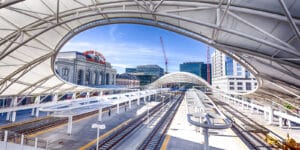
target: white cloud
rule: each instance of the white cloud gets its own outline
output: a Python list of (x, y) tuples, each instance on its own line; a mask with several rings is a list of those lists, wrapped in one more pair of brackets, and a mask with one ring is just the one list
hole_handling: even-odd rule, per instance
[(113, 67), (117, 67), (122, 68), (124, 69), (130, 67), (134, 67), (126, 64), (112, 64)]
[(91, 42), (68, 42), (62, 49), (61, 51), (78, 51), (83, 52), (87, 50), (94, 49), (99, 52), (103, 54), (107, 61), (111, 63), (114, 68), (118, 70), (119, 73), (124, 72), (124, 68), (129, 67), (134, 67), (138, 65), (149, 64), (157, 64), (163, 67), (163, 55), (161, 51), (160, 47), (156, 47), (134, 43), (126, 42), (128, 43), (106, 42), (95, 43)]
[(110, 37), (112, 41), (116, 41), (116, 31), (118, 27), (118, 25), (114, 25), (110, 28), (109, 33)]

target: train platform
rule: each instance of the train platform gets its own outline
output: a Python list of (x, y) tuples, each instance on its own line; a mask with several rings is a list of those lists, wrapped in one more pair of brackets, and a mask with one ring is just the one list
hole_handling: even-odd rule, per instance
[[(184, 99), (181, 104), (172, 122), (168, 131), (165, 139), (162, 145), (162, 150), (196, 150), (204, 148), (204, 137), (202, 129), (190, 124), (187, 120), (187, 105), (185, 99)], [(212, 150), (226, 149), (230, 150), (235, 149), (248, 149), (247, 147), (234, 132), (230, 129), (226, 129), (224, 130), (209, 130), (209, 145)]]
[(238, 105), (233, 105), (238, 111), (244, 114), (251, 119), (268, 129), (274, 133), (285, 139), (287, 138), (287, 134), (289, 134), (289, 137), (295, 139), (298, 144), (300, 141), (300, 126), (292, 126), (290, 129), (287, 124), (282, 127), (283, 128), (279, 127), (279, 122), (278, 118), (274, 117), (273, 119), (273, 123), (272, 124), (268, 124), (268, 121), (264, 119), (264, 113), (259, 111), (253, 111), (253, 112), (249, 109), (241, 109), (244, 107), (238, 107)]
[[(16, 116), (16, 121), (13, 123), (20, 123), (34, 119), (44, 117), (48, 114), (44, 112), (40, 112), (39, 114), (39, 117), (31, 116), (31, 109), (28, 109), (26, 110), (17, 111)], [(0, 116), (0, 129), (1, 127), (1, 126), (5, 126), (10, 124), (14, 124), (12, 123), (14, 122), (6, 121), (6, 113), (1, 113)]]
[[(31, 137), (37, 137), (43, 140), (48, 141), (48, 146), (52, 149), (62, 150), (63, 149), (87, 149), (96, 144), (96, 140), (97, 130), (90, 127), (94, 123), (100, 123), (106, 125), (106, 129), (100, 131), (100, 139), (101, 139), (109, 135), (110, 133), (126, 124), (130, 119), (137, 115), (142, 113), (148, 109), (142, 102), (140, 106), (138, 106), (133, 102), (132, 109), (128, 109), (128, 107), (120, 106), (120, 112), (121, 113), (117, 114), (116, 109), (112, 109), (110, 115), (108, 111), (102, 113), (102, 121), (100, 122), (97, 121), (98, 117), (98, 113), (89, 117), (73, 122), (72, 134), (70, 135), (67, 134), (67, 125), (64, 125), (56, 127), (31, 135)], [(150, 107), (154, 106), (156, 104), (151, 104)]]

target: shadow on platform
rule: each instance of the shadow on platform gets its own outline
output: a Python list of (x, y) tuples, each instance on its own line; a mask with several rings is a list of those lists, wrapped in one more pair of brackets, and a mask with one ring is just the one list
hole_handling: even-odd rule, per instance
[[(168, 144), (167, 149), (168, 150), (200, 150), (204, 149), (204, 144), (196, 143), (192, 141), (190, 141), (176, 137), (171, 136), (171, 138)], [(218, 148), (210, 146), (209, 145), (209, 149), (212, 150), (224, 150), (219, 148)], [(209, 141), (212, 142), (214, 141)]]

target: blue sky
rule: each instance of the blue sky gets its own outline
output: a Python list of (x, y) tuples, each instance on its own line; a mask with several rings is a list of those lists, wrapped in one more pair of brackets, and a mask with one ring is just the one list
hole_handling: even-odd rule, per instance
[(169, 64), (168, 66), (169, 72), (179, 71), (179, 64), (184, 62), (195, 61), (202, 61), (206, 62), (206, 51), (207, 47), (205, 44), (179, 34), (166, 30), (150, 26), (130, 24), (115, 24), (111, 25), (100, 26), (83, 32), (77, 35), (67, 42), (61, 51), (78, 51), (82, 52), (88, 50), (94, 49), (103, 54), (107, 61), (111, 63), (118, 73), (123, 73), (126, 67), (136, 67), (137, 65), (156, 64), (164, 68), (164, 59), (162, 49), (160, 43), (160, 36), (163, 37), (164, 45)]

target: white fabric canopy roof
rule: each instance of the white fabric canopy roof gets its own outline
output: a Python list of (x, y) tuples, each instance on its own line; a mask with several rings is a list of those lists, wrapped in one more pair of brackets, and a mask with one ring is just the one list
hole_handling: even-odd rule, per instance
[(56, 54), (66, 41), (78, 33), (96, 26), (115, 23), (135, 23), (155, 26), (177, 32), (206, 43), (234, 57), (251, 70), (259, 81), (259, 88), (255, 93), (257, 97), (287, 98), (295, 102), (299, 102), (300, 72), (300, 35), (299, 31), (300, 19), (300, 0), (199, 0), (181, 1), (159, 0), (145, 1), (135, 0), (122, 1), (116, 0), (25, 0), (7, 0), (0, 3), (0, 95), (29, 95), (88, 89), (84, 87), (80, 87), (66, 83), (56, 76), (53, 70), (53, 64)]
[(198, 76), (197, 76), (194, 74), (186, 72), (175, 72), (167, 74), (166, 74), (157, 80), (152, 83), (148, 85), (148, 88), (160, 88), (164, 85), (171, 83), (190, 83), (206, 87), (211, 88), (212, 88), (210, 84), (207, 83), (207, 81)]

